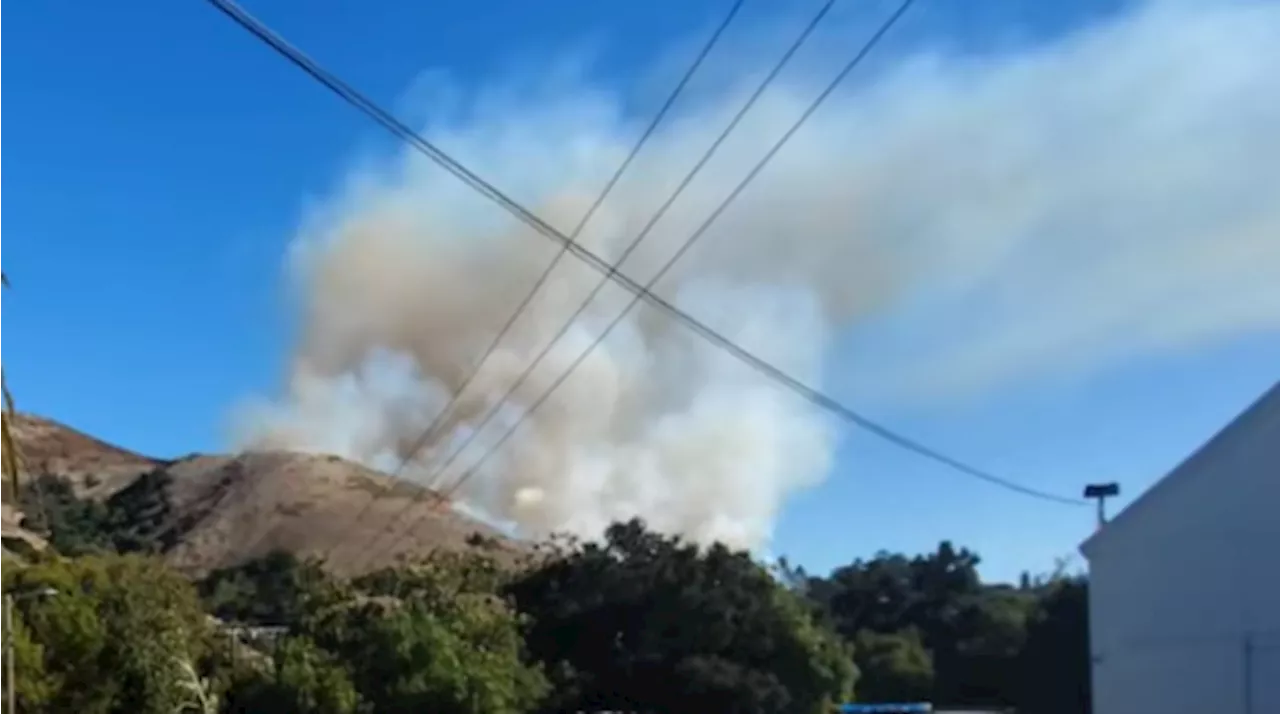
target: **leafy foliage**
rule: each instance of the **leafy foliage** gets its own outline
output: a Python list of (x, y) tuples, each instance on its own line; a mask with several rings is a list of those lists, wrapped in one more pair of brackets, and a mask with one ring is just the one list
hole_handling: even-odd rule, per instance
[(638, 521), (612, 526), (603, 545), (589, 544), (522, 577), (509, 587), (521, 611), (533, 618), (527, 641), (532, 653), (552, 672), (553, 694), (543, 711), (611, 710), (678, 712), (816, 712), (848, 696), (855, 675), (845, 646), (812, 623), (806, 608), (748, 556), (717, 545), (706, 550), (646, 531)]
[(227, 710), (235, 712), (256, 712), (286, 714), (354, 714), (365, 710), (360, 696), (346, 671), (336, 658), (303, 637), (289, 637), (279, 644), (273, 656), (274, 663), (270, 672), (250, 671), (234, 682), (228, 695)]
[[(703, 549), (649, 532), (637, 521), (612, 526), (602, 544), (557, 544), (514, 574), (475, 554), (438, 554), (409, 567), (382, 570), (348, 583), (333, 580), (316, 564), (282, 553), (212, 573), (196, 588), (154, 560), (112, 553), (159, 553), (174, 545), (167, 472), (148, 473), (103, 503), (80, 500), (68, 483), (45, 476), (19, 492), (20, 457), (11, 432), (14, 405), (5, 383), (0, 431), (4, 484), (28, 514), (27, 527), (48, 534), (56, 552), (74, 557), (8, 565), (3, 574), (5, 592), (57, 592), (54, 596), (22, 598), (10, 633), (20, 710), (33, 713), (160, 714), (221, 711), (284, 714), (507, 714), (616, 709), (667, 714), (818, 714), (856, 693), (861, 699), (1009, 705), (1038, 714), (1088, 713), (1087, 583), (1061, 576), (1012, 588), (981, 584), (976, 554), (943, 541), (935, 552), (913, 558), (885, 553), (838, 568), (828, 578), (812, 577), (782, 562), (773, 573), (722, 545)], [(291, 635), (245, 662), (220, 649), (200, 602), (221, 620), (286, 626)], [(236, 633), (221, 633), (231, 653), (240, 650)], [(470, 545), (493, 548), (478, 535)]]
[(172, 509), (169, 500), (169, 489), (173, 478), (165, 469), (157, 469), (141, 476), (126, 487), (113, 495), (107, 500), (108, 516), (107, 530), (114, 548), (120, 552), (159, 553), (172, 546), (178, 532), (171, 520)]
[(195, 714), (216, 714), (219, 710), (219, 696), (213, 691), (210, 678), (200, 676), (195, 667), (190, 661), (181, 657), (175, 657), (174, 660), (180, 671), (179, 686), (187, 695), (187, 700), (178, 706), (177, 711), (182, 712), (191, 712)]
[(75, 555), (110, 549), (112, 545), (109, 530), (109, 511), (104, 503), (79, 498), (68, 481), (53, 476), (43, 475), (30, 481), (20, 497), (21, 507), (25, 515), (22, 525), (29, 530), (46, 535), (51, 545), (60, 553)]
[[(978, 555), (943, 541), (934, 553), (913, 557), (885, 553), (835, 569), (829, 577), (801, 577), (801, 586), (812, 598), (824, 618), (855, 645), (856, 660), (863, 674), (857, 693), (862, 699), (916, 699), (956, 705), (1016, 707), (1035, 712), (1089, 711), (1087, 627), (1084, 598), (1069, 599), (1070, 586), (1062, 585), (1059, 576), (1038, 582), (1025, 576), (1020, 587), (983, 585), (977, 573)], [(1062, 693), (1072, 705), (1063, 709), (1045, 708), (1047, 692)]]
[(17, 687), (20, 710), (33, 713), (74, 712), (85, 714), (170, 714), (189, 701), (188, 682), (180, 662), (199, 661), (207, 652), (210, 634), (206, 618), (189, 584), (182, 577), (153, 561), (133, 556), (100, 555), (73, 559), (60, 559), (4, 568), (5, 591), (48, 594), (21, 598), (15, 610), (15, 629), (21, 633), (14, 666), (21, 674)]
[(1087, 615), (1088, 585), (1083, 578), (1058, 578), (1041, 587), (1041, 593), (1028, 624), (1026, 642), (1019, 658), (1019, 671), (1023, 677), (1019, 701), (1029, 711), (1041, 714), (1072, 714), (1089, 711), (1091, 704), (1090, 673), (1090, 658)]
[(925, 648), (918, 630), (908, 628), (900, 632), (887, 634), (866, 630), (859, 632), (854, 641), (855, 662), (861, 674), (856, 692), (858, 700), (878, 702), (907, 702), (928, 701), (933, 693), (935, 675), (931, 653)]
[(79, 497), (69, 481), (50, 475), (43, 475), (33, 479), (22, 493), (20, 501), (25, 515), (23, 526), (35, 532), (46, 534), (50, 542), (58, 552), (68, 555), (79, 555), (105, 551), (124, 553), (153, 553), (162, 551), (171, 545), (172, 529), (169, 522), (171, 510), (168, 498), (168, 488), (172, 477), (163, 470), (155, 470), (142, 476), (104, 502)]
[(266, 711), (335, 712), (357, 711), (362, 703), (379, 712), (525, 712), (544, 694), (546, 681), (538, 670), (524, 663), (520, 618), (497, 591), (508, 576), (492, 560), (477, 554), (439, 553), (411, 566), (379, 571), (345, 584), (330, 579), (316, 563), (300, 561), (287, 553), (273, 553), (261, 559), (212, 573), (199, 586), (207, 606), (220, 618), (247, 623), (285, 625), (295, 634), (278, 652), (275, 675), (241, 677), (230, 694), (238, 706), (250, 702)]
[(357, 581), (347, 599), (322, 606), (302, 624), (302, 632), (343, 661), (360, 691), (378, 713), (433, 711), (442, 714), (503, 714), (527, 711), (545, 695), (546, 683), (540, 671), (524, 662), (521, 618), (496, 590), (503, 578), (494, 562), (482, 557), (439, 554), (418, 565), (398, 570), (384, 570)]
[(261, 558), (239, 565), (214, 571), (198, 583), (197, 587), (207, 609), (219, 619), (254, 625), (295, 625), (300, 621), (310, 600), (332, 586), (318, 563), (303, 561), (290, 553), (275, 551)]
[[(50, 527), (60, 550), (88, 554), (5, 566), (5, 588), (26, 592), (53, 587), (57, 596), (23, 598), (13, 627), (20, 707), (28, 712), (266, 712), (286, 714), (395, 714), (428, 711), (444, 714), (547, 714), (597, 710), (687, 713), (811, 714), (852, 698), (875, 701), (929, 700), (939, 704), (1009, 707), (1033, 714), (1088, 712), (1087, 583), (1070, 577), (1025, 578), (1019, 587), (981, 583), (976, 554), (944, 542), (934, 552), (913, 557), (885, 553), (838, 568), (828, 577), (813, 577), (783, 562), (771, 570), (721, 545), (703, 548), (650, 532), (638, 521), (613, 525), (600, 543), (562, 542), (516, 569), (500, 566), (481, 545), (466, 553), (443, 553), (350, 580), (332, 578), (316, 563), (281, 552), (213, 573), (194, 585), (144, 555), (117, 555), (111, 548), (154, 550), (164, 547), (166, 483), (155, 479), (103, 504), (82, 503), (64, 483), (46, 491)], [(228, 626), (281, 625), (288, 634), (272, 641)]]

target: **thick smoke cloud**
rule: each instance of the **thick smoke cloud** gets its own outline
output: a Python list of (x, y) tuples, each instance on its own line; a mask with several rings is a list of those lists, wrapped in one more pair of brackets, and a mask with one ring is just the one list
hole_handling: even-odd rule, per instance
[[(1280, 328), (1280, 91), (1280, 5), (1241, 3), (1213, 7), (1162, 3), (1020, 53), (981, 58), (915, 54), (829, 103), (658, 289), (683, 308), (800, 379), (818, 384), (832, 339), (852, 328), (898, 323), (895, 359), (873, 371), (877, 383), (935, 396), (1068, 370), (1097, 369), (1115, 361)], [(302, 330), (282, 396), (247, 406), (239, 419), (244, 445), (325, 451), (392, 469), (443, 405), (556, 249), (410, 152), (394, 162), (353, 172), (342, 189), (309, 215), (294, 242), (288, 269), (300, 302)], [(470, 505), (536, 533), (557, 529), (595, 535), (609, 521), (638, 514), (660, 529), (752, 547), (765, 545), (787, 497), (822, 480), (834, 445), (836, 425), (648, 307), (637, 310), (458, 494)], [(639, 131), (616, 97), (593, 87), (558, 87), (483, 95), (469, 113), (427, 128), (434, 139), (566, 231), (575, 225)], [(615, 258), (719, 131), (746, 92), (703, 94), (661, 132), (584, 233), (581, 242), (607, 259)], [(770, 93), (622, 270), (643, 283), (807, 104), (828, 75), (804, 71)], [(596, 283), (598, 274), (570, 258), (470, 387), (441, 438), (424, 450), (405, 476), (424, 480), (499, 397)], [(439, 484), (456, 479), (587, 346), (630, 296), (611, 286)]]

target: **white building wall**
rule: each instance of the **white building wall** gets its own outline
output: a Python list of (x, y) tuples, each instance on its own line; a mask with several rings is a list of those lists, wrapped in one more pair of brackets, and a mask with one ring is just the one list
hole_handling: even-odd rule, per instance
[(1090, 624), (1095, 714), (1280, 714), (1280, 386), (1271, 392), (1083, 547), (1090, 564)]

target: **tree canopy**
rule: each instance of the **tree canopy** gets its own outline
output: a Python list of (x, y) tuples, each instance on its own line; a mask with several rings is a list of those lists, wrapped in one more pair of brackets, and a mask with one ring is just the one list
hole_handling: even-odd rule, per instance
[(675, 714), (713, 711), (734, 714), (817, 714), (842, 701), (932, 701), (936, 704), (1011, 707), (1030, 714), (1076, 714), (1089, 711), (1086, 582), (1071, 577), (1025, 578), (1018, 586), (982, 583), (977, 554), (944, 541), (932, 552), (914, 556), (886, 553), (853, 561), (820, 578), (783, 563), (771, 567), (721, 545), (702, 547), (648, 530), (639, 520), (613, 525), (598, 542), (572, 543), (521, 565), (499, 565), (482, 546), (460, 554), (443, 552), (349, 580), (334, 578), (320, 564), (280, 552), (214, 572), (195, 583), (167, 568), (151, 553), (164, 548), (162, 484), (145, 483), (104, 504), (81, 503), (70, 489), (52, 486), (45, 524), (55, 546), (64, 551), (4, 565), (5, 591), (21, 592), (13, 633), (20, 710), (37, 713), (260, 712), (264, 714), (392, 714), (429, 711), (439, 714), (542, 714), (610, 710)]
[(24, 595), (16, 598), (14, 629), (16, 638), (15, 669), (19, 673), (16, 688), (23, 712), (76, 712), (83, 714), (170, 714), (189, 700), (183, 667), (204, 660), (212, 644), (210, 625), (188, 581), (156, 561), (136, 556), (96, 555), (72, 559), (52, 559), (24, 566), (7, 565), (4, 569), (4, 591)]
[[(916, 699), (960, 705), (1018, 706), (1032, 712), (1088, 712), (1087, 598), (1083, 596), (1083, 581), (1056, 575), (1038, 580), (1026, 575), (1018, 587), (983, 584), (977, 572), (978, 555), (943, 541), (934, 552), (913, 557), (885, 553), (835, 569), (829, 576), (792, 578), (809, 596), (822, 617), (855, 646), (855, 660), (864, 674), (857, 691), (859, 699)], [(1070, 707), (1052, 708), (1046, 692), (1069, 694)]]
[(172, 544), (167, 541), (171, 531), (167, 526), (170, 512), (167, 489), (172, 477), (162, 469), (142, 475), (128, 486), (104, 501), (80, 498), (67, 480), (49, 475), (36, 476), (21, 493), (19, 500), (25, 515), (23, 526), (32, 531), (45, 534), (57, 552), (69, 555), (109, 552), (132, 553), (157, 553)]
[(528, 635), (529, 650), (550, 672), (554, 692), (543, 711), (618, 710), (662, 712), (818, 712), (850, 695), (855, 675), (847, 647), (830, 633), (814, 625), (802, 603), (747, 555), (718, 545), (705, 549), (646, 531), (638, 521), (611, 526), (603, 543), (587, 545), (516, 579), (507, 589), (532, 623)]

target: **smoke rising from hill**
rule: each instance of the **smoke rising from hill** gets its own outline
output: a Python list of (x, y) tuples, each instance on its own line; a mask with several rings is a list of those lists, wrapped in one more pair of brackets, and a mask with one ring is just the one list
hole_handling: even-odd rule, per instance
[[(1163, 2), (1035, 49), (979, 59), (920, 54), (826, 104), (657, 291), (774, 364), (808, 383), (819, 384), (831, 339), (849, 328), (900, 321), (896, 358), (875, 371), (877, 382), (932, 395), (978, 390), (1058, 371), (1093, 369), (1151, 353), (1280, 328), (1280, 95), (1273, 87), (1280, 70), (1280, 6), (1248, 3), (1208, 7)], [(280, 398), (248, 404), (238, 420), (243, 444), (332, 452), (390, 470), (434, 417), (557, 248), (410, 152), (394, 161), (352, 172), (343, 188), (309, 215), (295, 240), (288, 268), (300, 302), (302, 331)], [(656, 528), (750, 547), (763, 546), (786, 499), (825, 478), (837, 432), (830, 421), (647, 306), (634, 312), (460, 493), (468, 503), (533, 533), (556, 529), (594, 535), (610, 520), (640, 515)], [(594, 87), (560, 87), (481, 97), (466, 117), (427, 128), (432, 139), (564, 231), (573, 227), (634, 140), (639, 124), (621, 113), (622, 100)], [(586, 230), (580, 242), (607, 259), (615, 258), (718, 133), (746, 94), (738, 88), (699, 99), (662, 129)], [(758, 107), (622, 270), (643, 284), (797, 116), (828, 76), (804, 73), (781, 82)], [(478, 421), (592, 288), (599, 275), (570, 257), (464, 395), (451, 427), (405, 473), (422, 479)], [(611, 286), (441, 482), (456, 479), (588, 345), (631, 296)]]

